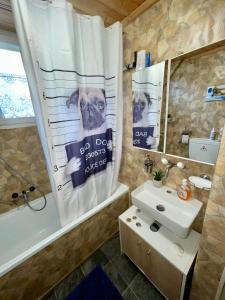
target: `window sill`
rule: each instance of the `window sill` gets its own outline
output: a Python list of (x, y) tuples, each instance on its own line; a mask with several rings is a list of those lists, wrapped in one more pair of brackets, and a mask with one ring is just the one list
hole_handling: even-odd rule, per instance
[(14, 118), (4, 119), (0, 119), (0, 129), (11, 129), (16, 128), (29, 127), (36, 126), (36, 124), (35, 117), (27, 117), (25, 118)]

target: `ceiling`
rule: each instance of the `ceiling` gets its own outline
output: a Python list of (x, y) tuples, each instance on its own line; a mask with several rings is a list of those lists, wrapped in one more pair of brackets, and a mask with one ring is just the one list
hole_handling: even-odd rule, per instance
[[(159, 0), (67, 0), (72, 3), (77, 12), (84, 14), (93, 15), (100, 15), (103, 19), (106, 25), (110, 25), (117, 21), (129, 21), (158, 1)], [(10, 0), (0, 0), (0, 29), (11, 31), (15, 31), (10, 4)]]
[(121, 21), (133, 12), (137, 7), (141, 5), (146, 0), (70, 0), (70, 1), (76, 9), (80, 12), (84, 14), (95, 15), (99, 15), (103, 18), (106, 25), (110, 25), (117, 21)]

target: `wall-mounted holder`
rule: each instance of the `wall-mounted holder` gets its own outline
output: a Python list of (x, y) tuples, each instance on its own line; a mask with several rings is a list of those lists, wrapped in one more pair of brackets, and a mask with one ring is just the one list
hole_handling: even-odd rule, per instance
[(196, 176), (190, 176), (189, 179), (190, 184), (196, 188), (209, 191), (210, 190), (212, 186), (212, 182), (208, 179), (205, 178), (201, 176), (202, 177)]
[(153, 167), (154, 165), (154, 161), (149, 158), (151, 157), (147, 154), (145, 157), (144, 164), (144, 168), (146, 172), (151, 174), (152, 172)]
[(132, 70), (136, 68), (137, 60), (137, 51), (135, 51), (134, 54), (134, 61), (128, 64), (124, 64), (123, 69), (123, 71), (127, 71)]
[(207, 95), (205, 99), (205, 101), (209, 102), (214, 101), (225, 101), (225, 84), (223, 84), (221, 85), (208, 87), (207, 91)]

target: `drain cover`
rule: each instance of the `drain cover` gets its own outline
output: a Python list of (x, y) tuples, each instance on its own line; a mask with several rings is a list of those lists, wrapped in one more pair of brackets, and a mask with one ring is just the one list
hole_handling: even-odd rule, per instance
[(159, 222), (155, 221), (150, 225), (150, 230), (154, 232), (156, 232), (160, 229), (161, 225)]
[(162, 212), (165, 211), (165, 207), (162, 205), (157, 205), (156, 208), (157, 210)]

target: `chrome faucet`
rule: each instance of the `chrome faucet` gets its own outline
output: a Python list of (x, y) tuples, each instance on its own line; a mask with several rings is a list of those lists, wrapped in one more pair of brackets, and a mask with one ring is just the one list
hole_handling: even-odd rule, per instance
[(164, 179), (167, 179), (169, 174), (170, 169), (171, 169), (177, 165), (174, 163), (169, 162), (166, 166), (166, 170), (164, 175)]
[(169, 161), (165, 158), (162, 158), (161, 161), (165, 166), (166, 164), (166, 170), (164, 176), (164, 180), (168, 178), (169, 173), (170, 169), (173, 169), (171, 168), (176, 167), (180, 169), (184, 169), (184, 167), (185, 167), (183, 163), (181, 162), (176, 163), (176, 164)]

